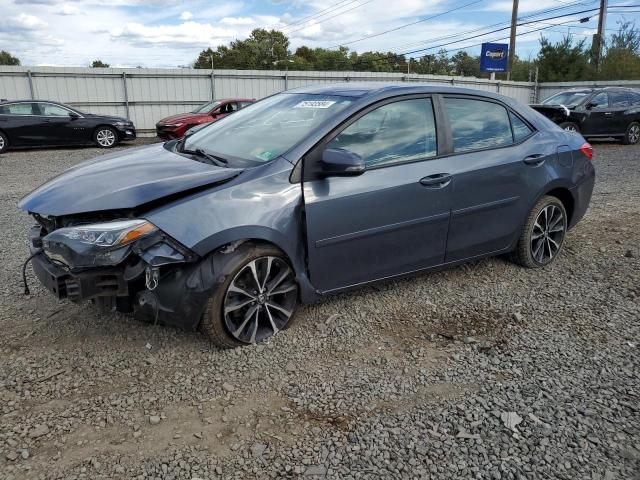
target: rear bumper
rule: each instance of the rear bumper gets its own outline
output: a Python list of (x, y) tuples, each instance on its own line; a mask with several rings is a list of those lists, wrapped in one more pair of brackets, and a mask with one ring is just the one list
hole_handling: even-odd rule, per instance
[(589, 206), (595, 182), (595, 171), (589, 162), (590, 173), (581, 183), (570, 190), (574, 200), (574, 210), (568, 228), (573, 228), (584, 216)]

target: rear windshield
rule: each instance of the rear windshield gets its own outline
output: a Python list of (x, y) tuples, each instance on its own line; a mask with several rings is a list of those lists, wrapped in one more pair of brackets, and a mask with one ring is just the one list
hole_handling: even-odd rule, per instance
[(236, 158), (256, 162), (266, 162), (286, 152), (307, 136), (313, 129), (351, 104), (353, 99), (337, 96), (281, 93), (252, 104), (202, 129), (186, 139), (184, 149), (194, 151), (198, 149), (228, 159)]
[(568, 107), (573, 106), (578, 106), (589, 96), (590, 92), (561, 92), (548, 98), (541, 103), (548, 105), (564, 105)]

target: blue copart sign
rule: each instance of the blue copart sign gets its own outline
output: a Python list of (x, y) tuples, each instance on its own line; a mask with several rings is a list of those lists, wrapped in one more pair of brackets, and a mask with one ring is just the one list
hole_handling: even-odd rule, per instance
[(496, 72), (502, 72), (507, 71), (508, 48), (508, 44), (487, 43), (483, 43), (481, 51), (480, 69), (481, 71)]

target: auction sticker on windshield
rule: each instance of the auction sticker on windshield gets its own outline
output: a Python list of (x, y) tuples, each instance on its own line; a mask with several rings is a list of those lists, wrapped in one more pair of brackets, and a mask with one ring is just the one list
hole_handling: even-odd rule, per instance
[(294, 108), (314, 108), (325, 109), (336, 103), (335, 101), (321, 100), (308, 100), (306, 101), (302, 101), (295, 105)]

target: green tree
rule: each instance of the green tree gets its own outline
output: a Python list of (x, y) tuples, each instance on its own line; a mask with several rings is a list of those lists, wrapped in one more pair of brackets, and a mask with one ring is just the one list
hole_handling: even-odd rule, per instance
[(570, 35), (566, 35), (563, 39), (556, 43), (552, 43), (546, 38), (542, 36), (540, 40), (540, 51), (537, 58), (537, 64), (539, 68), (539, 81), (572, 81), (588, 79), (593, 73), (589, 60), (590, 55), (589, 50), (585, 45), (585, 39), (581, 40), (574, 44), (573, 39)]
[(210, 48), (203, 50), (199, 55), (194, 64), (194, 68), (224, 68), (247, 69), (279, 69), (283, 67), (283, 62), (289, 60), (289, 40), (283, 33), (275, 30), (254, 29), (248, 39), (232, 41), (229, 46), (219, 46), (215, 51)]
[(455, 74), (455, 75), (481, 77), (480, 66), (480, 60), (479, 56), (472, 56), (463, 51), (460, 51), (450, 58), (450, 63)]
[(102, 61), (98, 59), (99, 60), (93, 60), (93, 61), (90, 66), (92, 67), (90, 68), (109, 68), (110, 66), (109, 64)]
[(598, 78), (602, 80), (636, 80), (640, 78), (640, 30), (635, 26), (635, 22), (623, 21), (618, 23), (619, 27), (617, 32), (612, 35), (605, 44), (605, 52), (601, 62), (601, 68), (598, 74)]
[(0, 65), (3, 65), (18, 66), (21, 64), (19, 59), (10, 54), (9, 52), (3, 50), (1, 51), (0, 52)]

